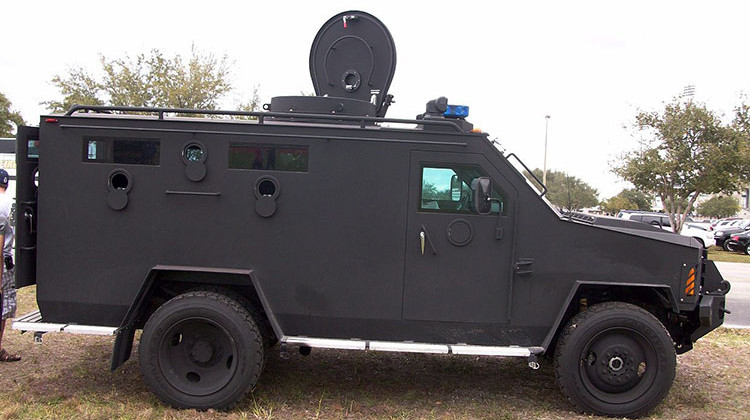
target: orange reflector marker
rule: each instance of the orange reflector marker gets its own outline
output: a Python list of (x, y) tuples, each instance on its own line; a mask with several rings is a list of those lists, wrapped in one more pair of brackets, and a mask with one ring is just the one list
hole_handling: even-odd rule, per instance
[(689, 276), (686, 282), (685, 294), (689, 296), (693, 296), (695, 293), (695, 268), (692, 268), (689, 273)]
[(473, 133), (482, 133), (482, 130), (479, 128), (474, 128), (470, 131)]

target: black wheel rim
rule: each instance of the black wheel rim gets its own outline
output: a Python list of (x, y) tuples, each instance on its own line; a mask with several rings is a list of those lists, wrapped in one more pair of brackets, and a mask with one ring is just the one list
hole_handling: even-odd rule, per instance
[(181, 320), (170, 327), (160, 341), (158, 353), (158, 365), (166, 380), (175, 388), (182, 393), (195, 396), (203, 396), (212, 394), (224, 388), (231, 380), (235, 374), (238, 357), (238, 349), (234, 339), (226, 329), (214, 321), (206, 318), (196, 317)]
[(582, 349), (579, 365), (579, 373), (585, 388), (594, 397), (608, 404), (623, 404), (636, 400), (648, 392), (656, 379), (658, 372), (658, 358), (656, 349), (640, 332), (627, 328), (611, 328), (598, 333), (590, 339)]

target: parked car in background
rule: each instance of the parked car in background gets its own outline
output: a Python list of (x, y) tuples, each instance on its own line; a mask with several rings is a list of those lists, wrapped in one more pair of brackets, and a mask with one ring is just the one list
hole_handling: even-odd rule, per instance
[[(622, 211), (618, 213), (618, 217), (625, 219), (641, 222), (657, 226), (665, 230), (671, 231), (672, 229), (669, 221), (669, 217), (664, 213), (636, 211)], [(711, 246), (714, 242), (714, 235), (708, 230), (699, 226), (692, 224), (692, 219), (687, 218), (680, 233), (681, 235), (695, 238), (703, 247)]]
[(710, 221), (700, 220), (693, 220), (695, 221), (691, 221), (685, 222), (691, 225), (692, 227), (696, 227), (701, 229), (705, 231), (711, 231), (711, 227), (712, 225)]
[(712, 224), (711, 229), (712, 230), (716, 230), (725, 226), (732, 223), (733, 222), (738, 220), (742, 220), (742, 218), (738, 217), (728, 217), (730, 218), (725, 218), (717, 220), (716, 222)]
[(735, 234), (730, 237), (725, 243), (725, 249), (729, 251), (742, 252), (750, 256), (750, 231), (744, 231), (744, 232)]
[(727, 246), (727, 240), (731, 238), (732, 235), (750, 230), (750, 220), (746, 219), (732, 221), (713, 231), (714, 238), (716, 245), (722, 247), (725, 251), (730, 251)]

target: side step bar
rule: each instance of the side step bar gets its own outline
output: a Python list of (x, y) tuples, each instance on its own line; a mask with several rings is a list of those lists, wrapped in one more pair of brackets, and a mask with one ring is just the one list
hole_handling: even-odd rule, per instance
[(285, 336), (280, 340), (283, 345), (287, 345), (303, 347), (358, 350), (388, 351), (393, 352), (426, 353), (469, 355), (503, 356), (514, 357), (532, 357), (545, 351), (542, 347), (498, 346), (490, 346), (459, 344), (437, 344), (405, 342), (370, 341), (354, 339), (330, 339), (305, 337)]
[(12, 329), (24, 332), (30, 331), (35, 333), (35, 341), (41, 341), (41, 334), (49, 332), (61, 332), (75, 334), (98, 335), (114, 335), (117, 327), (94, 326), (58, 323), (47, 323), (43, 322), (40, 311), (37, 310), (14, 320), (12, 324)]
[[(472, 345), (460, 343), (456, 344), (437, 344), (408, 342), (372, 341), (356, 339), (334, 339), (294, 336), (285, 336), (280, 340), (282, 355), (286, 352), (286, 346), (355, 350), (365, 350), (395, 352), (493, 356), (516, 357), (525, 357), (529, 359), (529, 366), (534, 369), (538, 369), (537, 355), (544, 352), (544, 347), (498, 346)], [(14, 320), (11, 328), (22, 332), (31, 331), (35, 333), (35, 341), (41, 342), (41, 334), (49, 332), (62, 332), (74, 334), (105, 335), (115, 335), (117, 327), (96, 326), (42, 322), (42, 317), (40, 311), (35, 311)]]

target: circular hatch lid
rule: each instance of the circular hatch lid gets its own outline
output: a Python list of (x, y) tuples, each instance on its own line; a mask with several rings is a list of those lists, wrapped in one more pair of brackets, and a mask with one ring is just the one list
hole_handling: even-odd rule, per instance
[(380, 109), (386, 96), (395, 71), (396, 59), (395, 45), (392, 36), (384, 24), (374, 16), (362, 11), (347, 11), (336, 15), (328, 20), (318, 32), (311, 47), (310, 58), (310, 71), (316, 95), (354, 99), (370, 102)]

